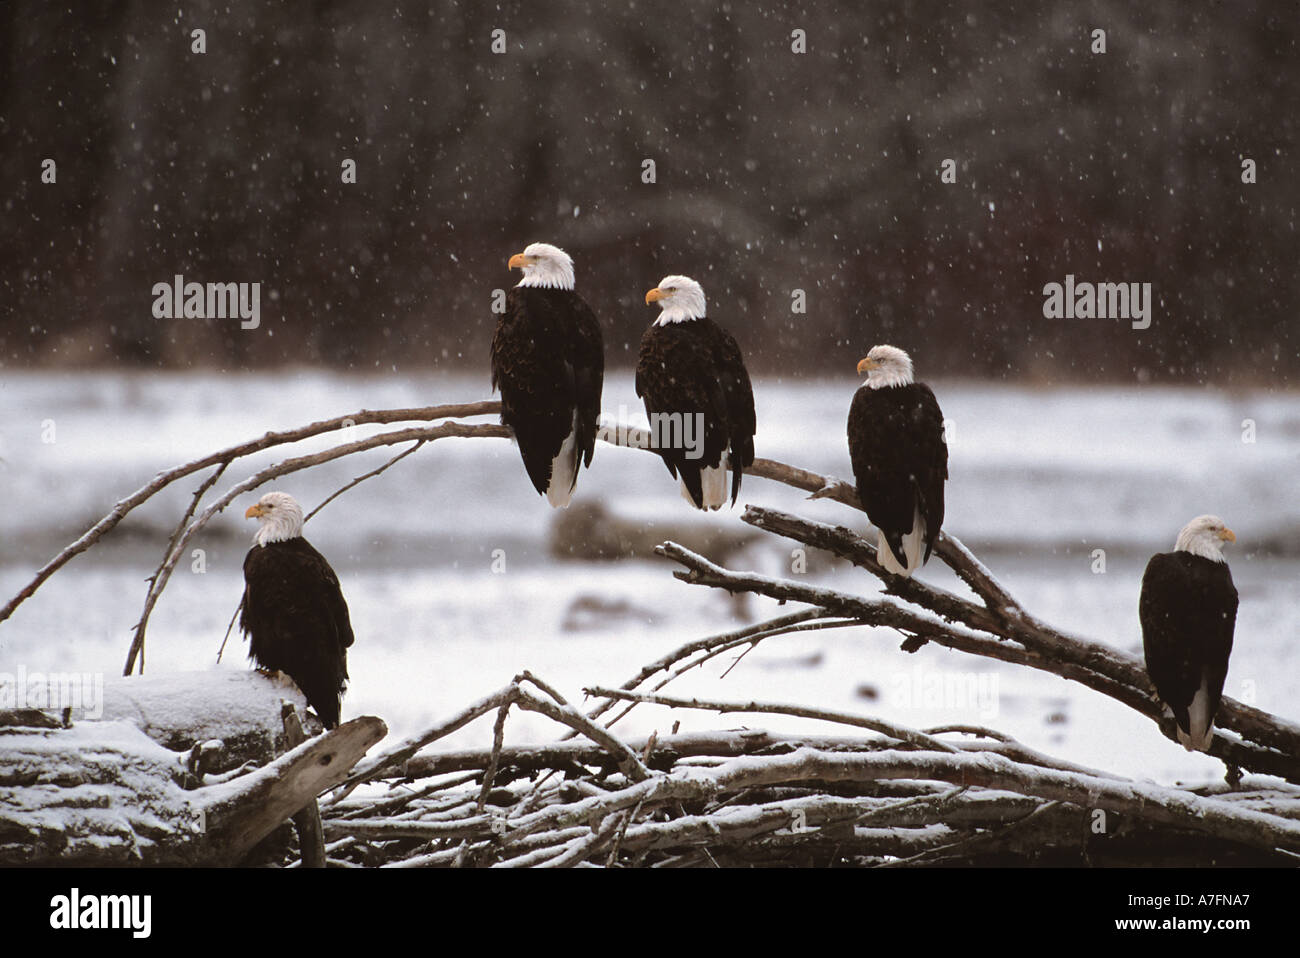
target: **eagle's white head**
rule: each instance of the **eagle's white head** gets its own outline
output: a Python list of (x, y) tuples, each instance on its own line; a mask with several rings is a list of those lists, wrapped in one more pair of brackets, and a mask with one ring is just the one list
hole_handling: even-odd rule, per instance
[(647, 305), (658, 301), (662, 312), (655, 323), (661, 325), (702, 318), (706, 315), (705, 297), (701, 284), (687, 277), (678, 275), (670, 275), (663, 278), (657, 287), (646, 293), (645, 301)]
[(254, 537), (256, 544), (260, 545), (287, 540), (301, 536), (304, 520), (302, 509), (298, 502), (287, 493), (272, 491), (263, 495), (256, 504), (248, 508), (244, 518), (259, 518), (259, 528)]
[(574, 289), (574, 271), (572, 258), (560, 248), (547, 243), (532, 243), (522, 252), (511, 257), (508, 263), (509, 269), (520, 268), (524, 276), (517, 285), (523, 287), (533, 287), (570, 290)]
[(1221, 518), (1211, 515), (1201, 515), (1190, 521), (1179, 533), (1175, 547), (1176, 551), (1184, 551), (1217, 562), (1225, 562), (1221, 549), (1223, 543), (1236, 541), (1235, 533), (1229, 529)]
[(913, 368), (911, 359), (904, 350), (888, 345), (876, 345), (869, 351), (868, 355), (859, 362), (857, 369), (859, 374), (867, 373), (866, 386), (875, 389), (908, 385), (913, 382)]

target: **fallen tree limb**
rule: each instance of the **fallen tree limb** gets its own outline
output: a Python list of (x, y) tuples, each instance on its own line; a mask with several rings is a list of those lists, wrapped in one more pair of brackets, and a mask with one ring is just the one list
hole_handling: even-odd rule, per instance
[(789, 715), (831, 722), (875, 731), (898, 741), (939, 751), (955, 752), (958, 748), (924, 733), (877, 719), (803, 706), (753, 702), (735, 703), (705, 701), (592, 687), (583, 690), (590, 695), (656, 704), (679, 708), (699, 709), (724, 713), (739, 712)]
[[(1117, 684), (1098, 689), (1156, 720), (1168, 738), (1177, 741), (1172, 721), (1165, 721), (1144, 667), (1135, 659), (1119, 650), (1058, 631), (1027, 613), (958, 540), (943, 534), (936, 552), (980, 596), (1000, 610), (1001, 624), (991, 623), (977, 606), (919, 581), (887, 574), (874, 561), (874, 547), (850, 530), (789, 515), (778, 510), (747, 506), (742, 522), (831, 552), (881, 577), (887, 592), (957, 621), (1014, 640), (1045, 655), (1048, 661), (1073, 663)], [(1246, 753), (1273, 766), (1266, 771), (1292, 779), (1300, 770), (1300, 726), (1224, 696), (1216, 720), (1216, 727), (1230, 729), (1264, 749), (1285, 753), (1279, 761), (1258, 749), (1243, 753), (1230, 747), (1215, 755), (1229, 763), (1251, 768), (1243, 759)], [(1114, 695), (1119, 686), (1135, 694)], [(1074, 674), (1065, 677), (1081, 680)]]
[(198, 790), (192, 801), (203, 813), (205, 821), (203, 844), (211, 853), (204, 859), (219, 864), (236, 864), (269, 832), (294, 815), (317, 796), (341, 782), (363, 755), (387, 733), (386, 724), (372, 715), (346, 722), (332, 730), (295, 748), (267, 766), (224, 785)]
[[(1155, 721), (1167, 737), (1176, 741), (1172, 717), (1166, 718), (1143, 667), (1136, 660), (1117, 650), (1052, 632), (1013, 614), (997, 633), (980, 633), (945, 620), (938, 614), (910, 609), (889, 597), (867, 598), (790, 580), (728, 570), (669, 541), (660, 552), (687, 567), (674, 575), (686, 582), (734, 591), (749, 591), (785, 601), (796, 600), (819, 609), (857, 618), (862, 624), (892, 627), (909, 638), (904, 647), (914, 651), (919, 640), (1060, 675), (1107, 695)], [(1278, 776), (1300, 783), (1300, 727), (1224, 698), (1210, 753), (1232, 767)], [(1223, 727), (1237, 732), (1241, 738), (1223, 733)], [(784, 523), (798, 522), (791, 517), (781, 517)], [(829, 541), (818, 529), (822, 541)]]
[[(653, 770), (666, 770), (682, 760), (694, 758), (722, 758), (759, 754), (779, 754), (805, 745), (823, 750), (876, 750), (893, 747), (888, 739), (872, 740), (849, 736), (779, 734), (761, 729), (744, 728), (726, 731), (692, 732), (627, 740), (630, 748), (642, 756), (646, 766)], [(581, 741), (570, 740), (541, 745), (506, 746), (499, 751), (499, 769), (519, 776), (548, 770), (577, 771), (584, 765), (609, 770), (618, 768), (612, 756), (597, 744)], [(490, 748), (417, 755), (391, 771), (401, 780), (426, 779), (450, 773), (485, 769), (490, 759)], [(1047, 756), (1004, 736), (998, 740), (952, 743), (960, 750), (981, 750), (1002, 754), (1022, 762), (1101, 776), (1110, 774)], [(928, 737), (950, 731), (950, 728), (920, 730)], [(411, 800), (405, 797), (393, 801), (399, 805)], [(357, 808), (370, 810), (370, 803), (363, 803)]]
[(383, 722), (365, 716), (310, 741), (259, 770), (198, 786), (187, 753), (165, 749), (129, 721), (84, 721), (59, 729), (13, 729), (0, 736), (0, 863), (47, 865), (232, 865), (241, 862), (249, 850), (318, 795), (342, 779), (363, 753), (387, 732)]

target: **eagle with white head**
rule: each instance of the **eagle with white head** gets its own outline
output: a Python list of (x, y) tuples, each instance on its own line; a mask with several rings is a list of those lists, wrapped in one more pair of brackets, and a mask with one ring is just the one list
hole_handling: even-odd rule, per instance
[(249, 657), (261, 670), (286, 673), (298, 686), (327, 729), (339, 724), (342, 697), (347, 685), (347, 650), (354, 640), (348, 609), (337, 576), (327, 561), (302, 535), (304, 519), (300, 504), (288, 493), (268, 492), (246, 510), (245, 517), (259, 519), (259, 527), (244, 562), (245, 589), (241, 606), (240, 627), (250, 641)]
[(752, 385), (738, 343), (730, 333), (706, 316), (705, 294), (700, 284), (687, 276), (669, 275), (645, 294), (646, 305), (657, 304), (661, 311), (642, 336), (634, 386), (644, 402), (657, 451), (671, 474), (679, 479), (682, 497), (699, 509), (714, 510), (737, 499), (744, 470), (753, 465), (756, 422)]
[(854, 395), (848, 416), (847, 433), (850, 456), (861, 504), (878, 531), (877, 559), (888, 572), (909, 577), (928, 559), (944, 520), (944, 484), (948, 477), (948, 456), (942, 412), (932, 391), (926, 384), (914, 382), (912, 360), (904, 350), (888, 345), (877, 345), (858, 363), (857, 372), (868, 377)]
[(1238, 595), (1222, 550), (1223, 544), (1237, 541), (1235, 534), (1218, 516), (1202, 515), (1191, 520), (1178, 534), (1173, 552), (1156, 554), (1149, 560), (1143, 577), (1139, 605), (1146, 668), (1161, 701), (1173, 712), (1178, 740), (1187, 750), (1208, 751), (1213, 735), (1213, 723), (1220, 703), (1234, 637)]
[(513, 431), (530, 481), (553, 507), (567, 507), (575, 488), (580, 464), (590, 465), (594, 452), (604, 374), (603, 338), (598, 320), (588, 304), (574, 290), (574, 263), (565, 251), (547, 243), (534, 243), (509, 259), (508, 268), (522, 270), (522, 280), (507, 293), (505, 310), (499, 318), (491, 345), (492, 387), (501, 391), (501, 422)]

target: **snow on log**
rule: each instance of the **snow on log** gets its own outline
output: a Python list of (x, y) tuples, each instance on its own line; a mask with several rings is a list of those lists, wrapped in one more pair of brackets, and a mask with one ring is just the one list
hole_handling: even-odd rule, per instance
[[(67, 718), (74, 722), (89, 720), (130, 722), (163, 747), (177, 752), (203, 745), (200, 771), (207, 773), (227, 771), (249, 762), (265, 764), (289, 748), (281, 713), (283, 701), (291, 702), (302, 716), (308, 715), (305, 697), (289, 679), (249, 670), (217, 669), (126, 677), (109, 676), (102, 681), (102, 696), (71, 710)], [(321, 731), (320, 723), (311, 717), (305, 722), (309, 735)]]
[(183, 755), (160, 746), (129, 721), (81, 722), (69, 728), (6, 728), (0, 735), (0, 864), (49, 864), (107, 865), (143, 861), (161, 863), (186, 861), (184, 848), (202, 835), (202, 813), (182, 784), (187, 773)]
[[(373, 716), (356, 719), (275, 758), (286, 747), (282, 700), (304, 709), (301, 693), (255, 672), (214, 671), (112, 680), (103, 684), (102, 697), (57, 714), (35, 708), (0, 713), (0, 864), (122, 865), (237, 864), (265, 836), (342, 779), (369, 749), (387, 733), (383, 722)], [(228, 772), (250, 762), (266, 766), (244, 774)]]

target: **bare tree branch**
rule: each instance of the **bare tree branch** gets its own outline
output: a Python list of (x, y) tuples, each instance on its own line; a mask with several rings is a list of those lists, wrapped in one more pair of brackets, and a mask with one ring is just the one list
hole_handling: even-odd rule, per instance
[[(734, 591), (748, 591), (783, 600), (794, 600), (856, 618), (864, 624), (888, 626), (914, 639), (922, 639), (954, 649), (1031, 667), (1069, 678), (1120, 701), (1156, 722), (1168, 739), (1177, 740), (1172, 718), (1166, 716), (1140, 663), (1120, 651), (1061, 634), (1019, 616), (1010, 616), (994, 635), (976, 632), (927, 612), (911, 609), (886, 596), (870, 599), (789, 580), (727, 570), (670, 541), (656, 550), (687, 567), (674, 574), (684, 581)], [(1300, 728), (1224, 697), (1210, 753), (1231, 765), (1300, 782)], [(1240, 738), (1223, 733), (1225, 728), (1238, 732)], [(1273, 743), (1285, 743), (1285, 748), (1276, 748)], [(783, 517), (787, 525), (794, 517)]]
[(0, 622), (4, 621), (56, 571), (77, 555), (83, 553), (114, 528), (130, 512), (174, 481), (213, 465), (227, 465), (234, 460), (275, 446), (295, 442), (327, 432), (354, 425), (413, 421), (498, 414), (501, 406), (498, 401), (484, 401), (474, 403), (375, 411), (365, 410), (281, 432), (269, 432), (260, 438), (230, 447), (162, 472), (147, 484), (114, 505), (113, 509), (82, 535), (45, 564), (37, 573), (0, 611)]
[(957, 752), (957, 748), (924, 733), (882, 720), (845, 713), (803, 706), (756, 702), (734, 703), (689, 699), (593, 687), (584, 690), (588, 694), (673, 707), (716, 711), (721, 713), (740, 712), (790, 715), (867, 729), (916, 746), (942, 751)]
[(304, 519), (304, 523), (308, 521), (333, 500), (368, 479), (379, 475), (423, 446), (426, 440), (419, 440), (410, 447), (387, 461), (379, 467), (352, 480), (334, 492), (308, 513)]
[(166, 558), (149, 590), (141, 617), (136, 626), (123, 674), (131, 674), (143, 645), (149, 617), (171, 574), (189, 542), (212, 518), (236, 498), (275, 478), (369, 449), (411, 441), (430, 441), (441, 438), (483, 436), (506, 438), (511, 434), (504, 426), (485, 424), (470, 425), (454, 422), (448, 422), (435, 426), (410, 428), (384, 433), (307, 455), (286, 459), (262, 470), (232, 487), (191, 522)]

